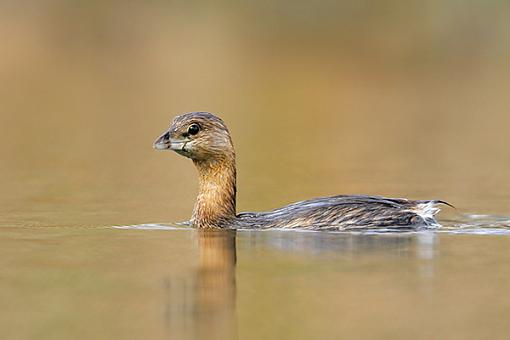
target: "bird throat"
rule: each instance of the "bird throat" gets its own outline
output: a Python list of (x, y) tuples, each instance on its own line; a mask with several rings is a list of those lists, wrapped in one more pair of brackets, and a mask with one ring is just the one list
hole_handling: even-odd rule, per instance
[(228, 223), (236, 218), (236, 175), (235, 158), (226, 158), (219, 160), (195, 161), (194, 162), (199, 174), (199, 190), (192, 216), (192, 221), (193, 225), (199, 228), (203, 228), (228, 227)]

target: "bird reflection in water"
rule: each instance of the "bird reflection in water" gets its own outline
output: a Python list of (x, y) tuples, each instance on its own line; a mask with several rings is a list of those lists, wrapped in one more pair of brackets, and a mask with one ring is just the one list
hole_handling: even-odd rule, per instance
[(210, 230), (196, 230), (196, 235), (199, 253), (197, 266), (191, 278), (183, 280), (172, 280), (167, 283), (167, 326), (172, 339), (237, 339), (236, 302), (236, 280), (235, 276), (236, 256), (236, 230), (220, 230), (212, 229)]
[[(421, 278), (422, 290), (430, 291), (430, 281), (434, 276), (435, 257), (437, 242), (435, 233), (412, 233), (370, 234), (318, 233), (272, 232), (237, 232), (233, 230), (207, 229), (193, 230), (194, 240), (198, 248), (198, 262), (191, 275), (183, 279), (172, 279), (167, 284), (167, 324), (171, 339), (237, 339), (236, 290), (236, 237), (241, 237), (244, 241), (243, 251), (249, 256), (251, 251), (276, 250), (283, 253), (294, 252), (298, 254), (305, 253), (318, 260), (332, 253), (340, 256), (338, 261), (351, 262), (357, 259), (369, 259), (374, 256), (392, 258), (396, 256), (410, 259), (412, 262), (402, 261), (403, 268), (416, 268)], [(417, 259), (417, 267), (409, 263), (415, 263), (413, 259)]]

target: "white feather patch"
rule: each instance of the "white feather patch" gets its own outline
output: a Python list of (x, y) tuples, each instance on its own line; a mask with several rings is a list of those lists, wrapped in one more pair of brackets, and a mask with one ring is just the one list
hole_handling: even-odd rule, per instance
[(429, 222), (429, 223), (433, 221), (434, 224), (438, 224), (434, 216), (441, 210), (438, 206), (436, 202), (432, 201), (421, 203), (420, 203), (416, 205), (415, 209), (413, 209), (414, 212), (421, 217), (427, 222)]

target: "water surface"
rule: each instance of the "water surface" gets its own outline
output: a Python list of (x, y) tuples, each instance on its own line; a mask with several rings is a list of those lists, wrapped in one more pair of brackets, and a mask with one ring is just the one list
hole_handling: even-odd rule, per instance
[(202, 232), (194, 230), (145, 230), (101, 228), (15, 228), (3, 228), (0, 290), (4, 308), (0, 326), (2, 338), (50, 339), (165, 338), (269, 339), (288, 338), (402, 338), (486, 339), (504, 338), (509, 330), (506, 316), (510, 305), (507, 291), (510, 281), (508, 244), (509, 236), (469, 235), (428, 232), (393, 234), (363, 234), (263, 231), (246, 231)]

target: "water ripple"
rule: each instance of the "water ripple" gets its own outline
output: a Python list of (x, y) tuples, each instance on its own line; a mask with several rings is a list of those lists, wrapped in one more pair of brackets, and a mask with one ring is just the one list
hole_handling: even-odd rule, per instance
[(118, 226), (114, 226), (111, 228), (119, 229), (123, 229), (146, 230), (187, 230), (194, 229), (184, 222), (185, 223), (149, 223), (133, 225)]
[(464, 234), (489, 235), (510, 235), (510, 217), (505, 216), (482, 214), (460, 214), (457, 218), (441, 221), (441, 227), (437, 229), (437, 232), (445, 233)]

